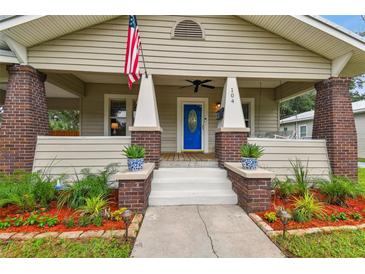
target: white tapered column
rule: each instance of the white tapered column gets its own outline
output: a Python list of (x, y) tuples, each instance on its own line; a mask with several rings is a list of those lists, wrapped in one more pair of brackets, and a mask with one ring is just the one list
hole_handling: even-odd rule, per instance
[(135, 119), (133, 127), (130, 129), (137, 128), (151, 128), (160, 129), (159, 118), (155, 92), (152, 75), (149, 75), (147, 79), (143, 74), (141, 79), (140, 88), (138, 96), (136, 111)]
[(152, 76), (151, 74), (146, 78), (143, 74), (141, 81), (139, 93), (137, 101), (136, 115), (133, 127), (130, 127), (131, 135), (131, 143), (144, 147), (146, 151), (145, 161), (155, 163), (155, 168), (159, 168), (161, 152), (161, 134), (162, 130), (160, 126), (155, 91)]
[(247, 143), (247, 139), (249, 128), (246, 128), (238, 86), (237, 79), (233, 77), (228, 77), (224, 86), (222, 97), (221, 105), (223, 109), (223, 118), (218, 123), (218, 127), (215, 136), (215, 153), (220, 167), (224, 168), (224, 162), (236, 162), (240, 160), (240, 145)]

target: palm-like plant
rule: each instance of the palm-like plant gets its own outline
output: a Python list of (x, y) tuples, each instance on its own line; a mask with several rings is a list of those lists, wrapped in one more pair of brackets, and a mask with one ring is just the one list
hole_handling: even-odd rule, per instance
[(307, 191), (301, 198), (296, 198), (294, 204), (294, 210), (293, 214), (294, 220), (298, 221), (299, 222), (304, 222), (309, 221), (314, 217), (321, 218), (323, 214), (323, 210), (324, 210), (323, 204), (317, 201), (312, 194)]
[(306, 166), (304, 166), (300, 160), (296, 159), (295, 161), (290, 161), (294, 174), (295, 180), (297, 187), (298, 193), (302, 196), (306, 193), (307, 193), (310, 186), (309, 184), (308, 175), (308, 160)]
[(136, 145), (129, 145), (131, 146), (126, 146), (122, 151), (123, 155), (130, 159), (137, 159), (144, 158), (145, 154), (145, 150), (143, 147)]
[(264, 152), (264, 148), (256, 144), (245, 144), (241, 146), (240, 151), (242, 157), (249, 158), (253, 158), (257, 159), (261, 157), (262, 156)]
[(84, 215), (90, 216), (90, 218), (101, 216), (102, 211), (105, 209), (108, 203), (108, 202), (104, 197), (103, 195), (99, 195), (95, 197), (86, 198), (85, 201), (85, 205), (81, 206), (79, 209), (83, 216)]

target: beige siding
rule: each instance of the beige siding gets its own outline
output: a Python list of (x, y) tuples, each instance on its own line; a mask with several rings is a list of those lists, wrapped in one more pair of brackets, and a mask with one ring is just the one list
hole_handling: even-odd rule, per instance
[(80, 109), (80, 99), (72, 98), (47, 98), (47, 108), (50, 110), (76, 110)]
[[(222, 94), (222, 88), (217, 88), (213, 91), (201, 89), (197, 94), (190, 89), (183, 89), (173, 86), (155, 86), (156, 96), (161, 127), (163, 128), (162, 139), (162, 151), (177, 151), (177, 97), (197, 97), (208, 98), (209, 102), (209, 150), (214, 152), (214, 141), (217, 124), (215, 116), (215, 106), (217, 102), (220, 102)], [(82, 135), (89, 136), (100, 136), (104, 135), (104, 94), (117, 94), (138, 95), (136, 90), (129, 91), (125, 85), (97, 84), (86, 84), (86, 96), (82, 101)], [(255, 131), (276, 131), (278, 128), (278, 105), (274, 98), (274, 93), (273, 89), (240, 89), (241, 98), (255, 98)]]
[[(205, 33), (205, 40), (199, 41), (175, 39), (171, 39), (171, 32), (176, 22), (180, 20), (181, 16), (139, 16), (139, 21), (147, 67), (152, 74), (173, 75), (215, 76), (260, 77), (270, 78), (319, 79), (329, 78), (330, 73), (330, 62), (326, 59), (278, 36), (254, 25), (240, 18), (232, 16), (197, 16), (191, 17), (201, 23)], [(127, 31), (127, 17), (123, 16), (113, 20), (69, 34), (33, 47), (29, 49), (29, 64), (37, 68), (48, 69), (122, 73)]]
[(38, 137), (33, 167), (33, 171), (42, 170), (47, 174), (55, 176), (64, 175), (73, 175), (80, 172), (84, 168), (90, 168), (91, 171), (95, 172), (104, 169), (106, 165), (116, 163), (121, 168), (126, 166), (126, 159), (121, 152), (124, 146), (130, 144), (130, 137), (64, 137), (40, 136)]
[(293, 176), (293, 171), (291, 167), (290, 161), (301, 160), (304, 166), (308, 165), (309, 171), (308, 173), (310, 177), (315, 177), (328, 178), (330, 169), (330, 166), (327, 153), (326, 142), (323, 140), (283, 140), (259, 138), (249, 138), (248, 143), (255, 143), (263, 147), (265, 151), (263, 157), (259, 159), (259, 165), (262, 167), (275, 172), (278, 177)]

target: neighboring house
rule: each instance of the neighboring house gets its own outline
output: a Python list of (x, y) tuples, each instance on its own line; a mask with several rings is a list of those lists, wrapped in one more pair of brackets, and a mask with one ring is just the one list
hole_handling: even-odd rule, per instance
[[(293, 136), (293, 138), (302, 139), (312, 138), (313, 123), (314, 115), (314, 110), (306, 112), (291, 116), (280, 120), (280, 130), (286, 132), (286, 136)], [(352, 107), (354, 115), (357, 134), (358, 150), (358, 158), (365, 158), (365, 100), (352, 103)]]
[[(52, 163), (51, 174), (74, 173), (85, 167), (99, 169), (112, 162), (125, 164), (126, 160), (121, 154), (121, 145), (142, 144), (147, 150), (146, 162), (154, 162), (157, 167), (223, 167), (225, 162), (236, 162), (240, 160), (239, 147), (246, 142), (259, 144), (265, 147), (265, 154), (260, 161), (261, 166), (275, 172), (276, 176), (291, 175), (290, 160), (297, 159), (309, 160), (310, 175), (327, 177), (331, 163), (332, 173), (357, 178), (357, 160), (353, 118), (348, 90), (349, 77), (365, 73), (365, 42), (361, 37), (318, 16), (264, 16), (258, 15), (222, 16), (138, 16), (138, 20), (148, 77), (143, 76), (129, 91), (126, 77), (123, 73), (128, 22), (128, 16), (14, 16), (0, 19), (0, 85), (6, 92), (3, 119), (1, 127), (1, 151), (0, 171), (11, 172), (16, 169), (37, 170), (46, 168)], [(302, 94), (315, 87), (319, 95), (316, 134), (317, 140), (280, 140), (272, 138), (279, 129), (279, 105), (281, 101)], [(47, 109), (80, 109), (80, 137), (64, 137), (42, 136), (48, 134)], [(167, 171), (160, 169), (158, 178), (170, 178), (172, 183), (177, 177), (206, 175), (204, 182), (214, 182), (214, 171), (209, 178), (207, 171), (199, 170), (160, 174)], [(202, 85), (186, 87), (191, 81)], [(330, 112), (334, 105), (338, 112)], [(140, 57), (142, 73), (143, 65)]]

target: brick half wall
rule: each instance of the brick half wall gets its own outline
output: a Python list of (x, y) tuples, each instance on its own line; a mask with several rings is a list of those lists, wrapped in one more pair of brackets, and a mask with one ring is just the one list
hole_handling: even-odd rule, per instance
[(215, 133), (215, 157), (217, 158), (219, 167), (224, 168), (224, 162), (239, 162), (241, 158), (240, 150), (240, 146), (247, 143), (248, 132), (232, 132), (220, 131)]
[(161, 155), (161, 131), (131, 131), (131, 144), (139, 145), (140, 146), (144, 147), (146, 151), (145, 162), (153, 163), (155, 164), (155, 168), (158, 169), (159, 167)]
[(237, 194), (238, 198), (238, 204), (248, 213), (256, 212), (260, 211), (264, 211), (270, 208), (271, 202), (271, 179), (265, 178), (246, 178), (235, 172), (227, 169), (228, 177), (232, 183), (233, 191)]
[(125, 207), (135, 212), (141, 213), (145, 212), (148, 206), (148, 200), (151, 190), (151, 184), (153, 176), (153, 172), (144, 180), (119, 180), (118, 195), (118, 203), (119, 207)]

